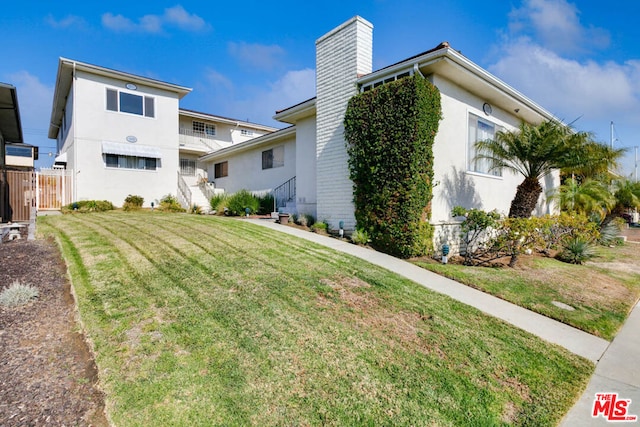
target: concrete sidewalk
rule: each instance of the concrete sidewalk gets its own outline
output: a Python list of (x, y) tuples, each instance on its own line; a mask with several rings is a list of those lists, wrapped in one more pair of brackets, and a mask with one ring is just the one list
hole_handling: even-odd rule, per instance
[(337, 239), (278, 224), (266, 219), (248, 219), (247, 221), (308, 240), (350, 255), (363, 259), (409, 279), (423, 286), (471, 306), (533, 334), (551, 343), (556, 344), (597, 364), (595, 372), (584, 394), (563, 420), (561, 426), (596, 426), (609, 424), (602, 416), (595, 418), (591, 417), (595, 393), (617, 392), (620, 399), (632, 399), (628, 415), (640, 415), (640, 332), (640, 308), (636, 306), (620, 332), (612, 343), (490, 295), (433, 273), (400, 259)]
[(636, 304), (629, 317), (596, 366), (595, 372), (581, 398), (568, 413), (562, 423), (562, 427), (585, 426), (597, 426), (612, 425), (601, 415), (596, 418), (591, 417), (596, 393), (618, 393), (618, 399), (631, 399), (627, 415), (634, 415), (638, 417), (636, 422), (629, 423), (634, 426), (640, 424), (640, 305)]

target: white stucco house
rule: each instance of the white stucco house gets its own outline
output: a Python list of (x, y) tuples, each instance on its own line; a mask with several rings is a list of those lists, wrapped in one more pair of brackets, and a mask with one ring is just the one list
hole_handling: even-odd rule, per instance
[[(205, 155), (199, 160), (208, 165), (209, 176), (224, 168), (225, 173), (215, 178), (217, 186), (233, 191), (243, 188), (255, 191), (266, 191), (295, 178), (295, 194), (286, 209), (311, 214), (319, 220), (327, 221), (334, 230), (342, 220), (347, 231), (355, 228), (352, 183), (349, 179), (346, 143), (343, 134), (343, 120), (349, 99), (358, 93), (418, 72), (430, 81), (440, 90), (443, 116), (434, 144), (434, 179), (436, 184), (432, 204), (432, 224), (436, 226), (436, 241), (449, 239), (456, 223), (451, 219), (451, 209), (458, 204), (469, 208), (496, 209), (506, 214), (522, 177), (506, 172), (489, 173), (487, 163), (473, 161), (475, 140), (491, 138), (499, 129), (515, 130), (521, 122), (537, 123), (554, 118), (552, 114), (519, 92), (477, 65), (444, 42), (435, 48), (376, 71), (372, 70), (372, 24), (360, 17), (355, 17), (316, 40), (316, 97), (277, 112), (273, 118), (291, 126), (277, 132)], [(541, 184), (546, 189), (559, 185), (558, 174), (545, 178)], [(542, 199), (537, 214), (552, 212), (556, 208)], [(264, 159), (277, 152), (279, 161), (265, 164)]]
[(60, 57), (48, 136), (57, 141), (58, 154), (55, 164), (72, 171), (73, 200), (108, 200), (120, 207), (129, 193), (142, 196), (146, 206), (168, 194), (176, 195), (186, 206), (194, 202), (205, 207), (209, 203), (197, 184), (206, 181), (206, 171), (197, 160), (203, 154), (240, 143), (275, 130), (274, 128), (179, 108), (179, 101), (192, 90), (181, 86)]
[[(341, 221), (348, 232), (355, 229), (352, 183), (349, 179), (347, 145), (344, 137), (343, 120), (349, 99), (360, 92), (418, 73), (434, 84), (441, 93), (442, 118), (434, 144), (434, 192), (431, 223), (436, 227), (436, 244), (450, 238), (456, 223), (451, 219), (451, 210), (455, 205), (507, 212), (521, 178), (508, 172), (489, 172), (487, 163), (474, 161), (474, 144), (477, 140), (490, 138), (500, 129), (514, 130), (521, 122), (536, 123), (555, 118), (551, 113), (473, 62), (444, 42), (434, 48), (379, 70), (373, 71), (373, 25), (358, 15), (316, 40), (316, 96), (276, 112), (274, 118), (287, 126), (280, 130), (179, 108), (179, 102), (191, 89), (67, 59), (60, 59), (49, 136), (57, 139), (60, 154), (57, 159), (74, 172), (74, 200), (107, 199), (119, 206), (128, 194), (138, 194), (151, 201), (167, 193), (184, 194), (185, 179), (195, 194), (198, 180), (206, 180), (219, 191), (231, 193), (244, 189), (259, 193), (274, 192), (281, 210), (309, 214), (337, 229)], [(545, 190), (559, 185), (559, 178), (556, 174), (545, 178), (541, 184)], [(542, 199), (537, 214), (551, 213), (556, 208)]]

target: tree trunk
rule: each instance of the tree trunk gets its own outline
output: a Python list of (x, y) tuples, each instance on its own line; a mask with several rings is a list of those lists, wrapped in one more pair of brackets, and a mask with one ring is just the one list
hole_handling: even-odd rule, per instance
[(542, 192), (542, 187), (537, 179), (528, 177), (517, 187), (516, 195), (512, 201), (509, 213), (509, 217), (516, 218), (526, 218), (530, 217), (537, 204), (539, 197)]

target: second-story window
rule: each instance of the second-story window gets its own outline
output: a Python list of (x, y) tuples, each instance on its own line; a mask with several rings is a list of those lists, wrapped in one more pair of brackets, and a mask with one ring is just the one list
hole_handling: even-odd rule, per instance
[(149, 117), (155, 117), (155, 112), (154, 97), (139, 95), (107, 88), (106, 91), (106, 110), (113, 111), (122, 112)]
[(215, 136), (216, 134), (216, 127), (214, 124), (210, 124), (198, 121), (193, 121), (193, 128), (194, 133), (199, 134), (210, 136)]

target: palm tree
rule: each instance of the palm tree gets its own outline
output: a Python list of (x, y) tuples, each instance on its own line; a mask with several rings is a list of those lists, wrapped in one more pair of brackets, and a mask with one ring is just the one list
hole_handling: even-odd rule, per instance
[(588, 179), (580, 183), (575, 179), (569, 177), (558, 189), (553, 197), (559, 201), (561, 210), (578, 212), (588, 216), (596, 212), (601, 219), (615, 206), (616, 200), (614, 196), (609, 190), (606, 184), (600, 181)]
[[(524, 180), (518, 187), (510, 208), (509, 217), (530, 217), (537, 204), (542, 188), (538, 181), (555, 170), (562, 169), (570, 170), (588, 166), (596, 170), (607, 170), (615, 156), (607, 151), (607, 156), (601, 155), (603, 149), (594, 145), (602, 146), (592, 140), (591, 134), (586, 132), (575, 132), (571, 127), (549, 119), (537, 125), (522, 123), (517, 131), (500, 131), (496, 133), (494, 139), (479, 141), (475, 144), (477, 152), (476, 159), (486, 159), (490, 161), (490, 170), (505, 169), (523, 175)], [(601, 157), (594, 157), (591, 153), (598, 153)]]
[(640, 209), (640, 182), (634, 182), (628, 179), (621, 179), (613, 183), (613, 194), (615, 201), (615, 203), (613, 207), (602, 222), (602, 228), (609, 223), (615, 218), (623, 215), (627, 209)]

